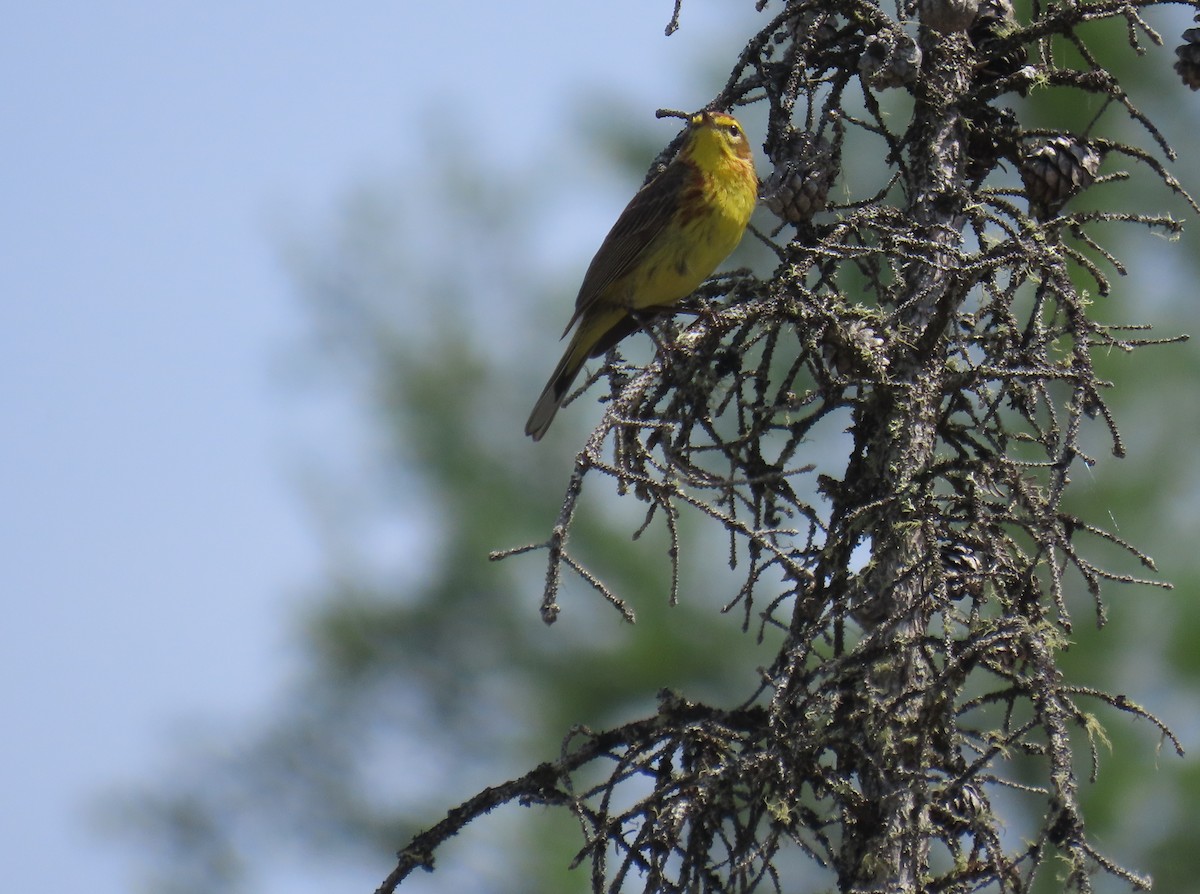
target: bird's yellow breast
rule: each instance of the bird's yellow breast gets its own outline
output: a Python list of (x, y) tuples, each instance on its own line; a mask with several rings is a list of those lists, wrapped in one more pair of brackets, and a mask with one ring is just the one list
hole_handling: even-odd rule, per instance
[(757, 181), (752, 165), (737, 159), (724, 158), (710, 172), (697, 168), (681, 203), (681, 210), (648, 248), (644, 261), (627, 279), (614, 285), (613, 299), (621, 305), (635, 309), (670, 305), (680, 301), (696, 289), (739, 244), (756, 203)]

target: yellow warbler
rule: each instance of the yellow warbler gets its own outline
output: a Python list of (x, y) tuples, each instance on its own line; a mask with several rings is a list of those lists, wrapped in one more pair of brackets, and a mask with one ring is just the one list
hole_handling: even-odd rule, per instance
[(725, 113), (704, 111), (690, 117), (679, 151), (664, 170), (637, 192), (606, 237), (587, 270), (564, 336), (578, 323), (578, 328), (528, 418), (524, 431), (536, 441), (544, 435), (583, 364), (590, 357), (600, 356), (639, 326), (631, 311), (651, 314), (675, 304), (693, 292), (733, 250), (740, 241), (755, 206), (758, 184), (749, 143), (737, 119)]

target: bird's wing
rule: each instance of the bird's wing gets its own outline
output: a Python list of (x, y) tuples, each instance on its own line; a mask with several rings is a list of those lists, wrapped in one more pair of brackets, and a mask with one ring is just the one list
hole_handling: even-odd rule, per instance
[(651, 245), (670, 224), (677, 210), (689, 173), (688, 165), (675, 161), (640, 189), (623, 211), (603, 242), (588, 268), (576, 300), (575, 311), (565, 331), (569, 331), (578, 320), (591, 309), (611, 285), (634, 269)]

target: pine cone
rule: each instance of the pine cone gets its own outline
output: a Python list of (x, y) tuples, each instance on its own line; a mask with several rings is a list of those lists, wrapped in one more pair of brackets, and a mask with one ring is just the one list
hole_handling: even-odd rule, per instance
[(825, 140), (808, 133), (792, 131), (785, 139), (783, 151), (778, 155), (773, 173), (768, 177), (763, 190), (763, 201), (772, 212), (785, 221), (796, 223), (809, 220), (825, 207), (829, 191), (836, 175), (837, 163), (833, 147)]
[(1182, 38), (1185, 42), (1175, 50), (1178, 59), (1174, 65), (1174, 69), (1178, 73), (1185, 85), (1194, 91), (1200, 89), (1200, 28), (1190, 28), (1183, 33)]
[(1102, 156), (1085, 141), (1068, 135), (1059, 135), (1026, 152), (1020, 170), (1032, 214), (1043, 220), (1055, 215), (1070, 198), (1095, 182)]

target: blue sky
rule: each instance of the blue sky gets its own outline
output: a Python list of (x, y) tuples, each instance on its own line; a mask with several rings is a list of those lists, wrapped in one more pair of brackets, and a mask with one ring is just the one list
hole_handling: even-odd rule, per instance
[[(672, 3), (629, 0), (604, 4), (409, 2), (251, 4), (148, 2), (22, 4), (7, 10), (0, 34), (0, 105), (4, 146), (0, 224), (0, 392), (5, 420), (0, 452), (0, 578), (6, 617), (0, 628), (0, 760), (7, 774), (0, 835), (6, 843), (5, 878), (12, 890), (39, 890), (65, 863), (86, 869), (89, 892), (107, 894), (129, 888), (129, 859), (95, 836), (87, 820), (89, 805), (121, 781), (150, 779), (196, 717), (243, 717), (265, 702), (289, 671), (289, 612), (321, 569), (318, 537), (289, 469), (314, 435), (278, 367), (303, 332), (303, 319), (280, 260), (282, 236), (293, 226), (319, 231), (349, 188), (373, 172), (419, 162), (423, 111), (457, 103), (487, 135), (488, 162), (554, 152), (573, 90), (602, 87), (643, 100), (648, 117), (658, 105), (695, 106), (707, 100), (687, 78), (704, 50), (730, 60), (755, 17), (751, 3), (685, 2), (680, 33), (663, 38)], [(317, 434), (317, 451), (341, 450), (333, 427)]]

